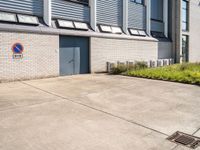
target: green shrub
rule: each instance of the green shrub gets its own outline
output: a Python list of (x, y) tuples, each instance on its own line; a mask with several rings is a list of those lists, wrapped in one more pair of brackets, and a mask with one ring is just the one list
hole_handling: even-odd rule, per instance
[(148, 66), (146, 62), (142, 61), (137, 61), (134, 65), (134, 69), (137, 70), (148, 68)]
[(187, 83), (196, 84), (200, 85), (200, 64), (198, 63), (185, 63), (183, 64), (177, 64), (169, 66), (162, 67), (156, 68), (151, 68), (135, 70), (128, 71), (126, 75), (138, 77), (148, 78), (153, 79), (165, 80), (178, 82)]
[(116, 67), (111, 68), (111, 74), (120, 74), (126, 72), (128, 69), (126, 65), (119, 65)]
[(186, 63), (180, 64), (180, 68), (179, 66), (180, 71), (183, 71), (189, 68), (189, 65)]
[(148, 67), (146, 63), (147, 62), (140, 61), (142, 62), (138, 61), (133, 64), (128, 65), (124, 64), (120, 64), (115, 67), (111, 68), (111, 74), (119, 74), (126, 73), (128, 71), (135, 70), (139, 70), (144, 69)]

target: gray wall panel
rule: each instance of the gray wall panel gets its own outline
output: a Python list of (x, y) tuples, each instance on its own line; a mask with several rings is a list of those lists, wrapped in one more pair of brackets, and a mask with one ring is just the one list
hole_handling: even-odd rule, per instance
[(97, 23), (100, 24), (105, 24), (117, 26), (122, 26), (123, 9), (123, 1), (121, 0), (97, 0)]
[(145, 29), (146, 29), (146, 7), (140, 4), (137, 4), (133, 2), (130, 0), (129, 1), (128, 13), (128, 17), (129, 25), (128, 23), (129, 28)]
[(61, 18), (69, 20), (75, 20), (79, 21), (88, 22), (90, 21), (90, 10), (88, 6), (71, 2), (69, 2), (62, 0), (52, 0), (52, 14), (53, 18)]
[(43, 0), (0, 0), (0, 10), (3, 11), (19, 13), (28, 14), (40, 16), (44, 15), (43, 14)]

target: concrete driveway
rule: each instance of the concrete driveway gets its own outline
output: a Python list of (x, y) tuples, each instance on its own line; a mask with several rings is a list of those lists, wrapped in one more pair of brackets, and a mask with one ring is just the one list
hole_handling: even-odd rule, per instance
[(63, 77), (48, 79), (37, 80), (0, 84), (0, 150), (189, 150), (189, 149), (167, 141), (166, 138), (175, 132), (180, 131), (198, 136), (200, 136), (200, 87), (196, 86), (169, 82), (157, 81), (119, 76), (97, 75), (79, 75), (77, 76)]

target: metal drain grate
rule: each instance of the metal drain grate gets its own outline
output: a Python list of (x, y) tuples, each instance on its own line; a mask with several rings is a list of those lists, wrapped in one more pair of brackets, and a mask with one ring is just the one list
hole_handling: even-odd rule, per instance
[(180, 136), (174, 141), (184, 145), (188, 145), (194, 142), (195, 140), (196, 139), (186, 136), (182, 135)]
[(195, 149), (199, 146), (200, 146), (200, 138), (198, 137), (197, 137), (190, 135), (177, 131), (176, 133), (175, 133), (171, 136), (167, 138), (169, 141), (179, 144), (186, 146), (190, 148)]

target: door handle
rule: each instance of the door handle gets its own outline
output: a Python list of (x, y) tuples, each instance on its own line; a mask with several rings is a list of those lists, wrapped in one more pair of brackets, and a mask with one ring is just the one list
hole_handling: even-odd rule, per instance
[(74, 62), (74, 59), (73, 59), (69, 61), (67, 62), (70, 63)]

